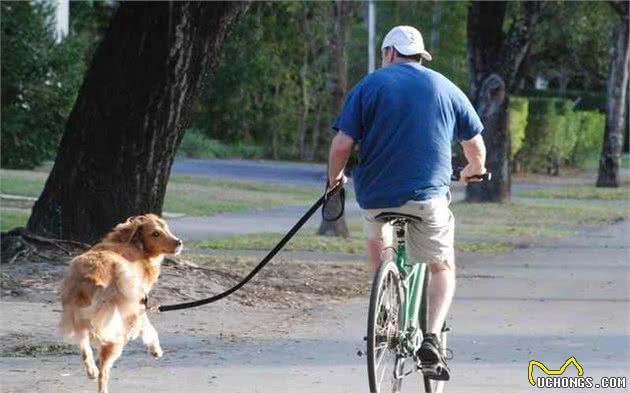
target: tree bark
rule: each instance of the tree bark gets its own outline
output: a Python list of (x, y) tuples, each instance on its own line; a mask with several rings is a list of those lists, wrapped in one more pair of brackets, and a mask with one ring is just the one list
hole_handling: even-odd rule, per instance
[(607, 95), (606, 122), (602, 150), (599, 163), (599, 169), (596, 187), (619, 187), (619, 169), (622, 153), (624, 134), (624, 126), (627, 110), (627, 100), (629, 81), (630, 49), (628, 7), (628, 2), (612, 2), (611, 6), (620, 15), (620, 20), (614, 31), (613, 40), (612, 56), (608, 80)]
[(27, 225), (29, 231), (46, 236), (92, 243), (127, 217), (148, 212), (161, 213), (172, 162), (190, 115), (192, 102), (198, 92), (205, 75), (215, 70), (224, 39), (237, 18), (246, 8), (246, 3), (226, 2), (174, 2), (152, 3), (123, 2), (113, 18), (109, 29), (95, 54), (67, 123), (55, 163), (41, 195), (37, 201)]
[(306, 146), (305, 146), (307, 126), (310, 108), (310, 97), (308, 89), (308, 79), (307, 77), (309, 68), (308, 59), (308, 48), (305, 42), (304, 47), (303, 64), (300, 73), (301, 96), (302, 100), (300, 120), (298, 126), (298, 136), (297, 140), (298, 146), (298, 157), (303, 161), (306, 157)]
[(511, 190), (510, 165), (510, 136), (507, 111), (509, 100), (509, 93), (518, 85), (522, 78), (522, 69), (529, 53), (531, 32), (533, 26), (542, 9), (542, 5), (535, 2), (523, 2), (521, 15), (514, 20), (506, 34), (503, 29), (507, 8), (507, 2), (485, 2), (475, 1), (470, 3), (467, 22), (468, 42), (468, 56), (470, 91), (472, 102), (480, 115), (485, 127), (483, 138), (488, 148), (486, 163), (487, 169), (493, 173), (492, 181), (468, 185), (466, 189), (466, 200), (472, 202), (502, 202), (509, 199)]
[[(350, 30), (349, 17), (355, 6), (350, 1), (335, 0), (332, 4), (333, 23), (331, 31), (331, 70), (330, 75), (332, 102), (332, 113), (336, 114), (340, 112), (343, 106), (344, 99), (347, 89), (347, 46), (350, 36)], [(329, 236), (340, 236), (347, 237), (349, 233), (346, 221), (344, 215), (335, 221), (330, 221), (322, 220), (318, 234)], [(338, 192), (332, 196), (329, 203), (334, 204), (341, 204)]]
[(466, 189), (466, 200), (470, 202), (502, 202), (509, 199), (509, 193), (511, 181), (509, 162), (510, 150), (510, 142), (508, 124), (508, 111), (509, 99), (506, 95), (506, 87), (502, 78), (496, 74), (492, 74), (482, 82), (477, 99), (477, 109), (484, 126), (483, 138), (487, 148), (486, 166), (492, 174), (492, 181), (481, 183), (470, 183)]
[(319, 139), (321, 128), (321, 120), (323, 108), (323, 98), (321, 93), (318, 93), (315, 98), (317, 102), (314, 123), (312, 128), (311, 141), (311, 146), (307, 158), (308, 161), (314, 161), (316, 156), (319, 143)]
[(431, 36), (430, 41), (431, 45), (430, 50), (433, 56), (437, 56), (439, 52), (440, 38), (440, 30), (442, 23), (442, 3), (438, 1), (433, 3), (432, 9), (431, 32)]

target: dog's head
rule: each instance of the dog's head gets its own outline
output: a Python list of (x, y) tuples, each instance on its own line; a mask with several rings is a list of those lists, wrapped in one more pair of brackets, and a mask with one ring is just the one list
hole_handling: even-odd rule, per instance
[(176, 255), (180, 253), (183, 247), (183, 242), (171, 232), (166, 222), (154, 214), (147, 214), (139, 216), (134, 216), (129, 218), (123, 223), (117, 225), (109, 239), (124, 243), (133, 243), (143, 250), (149, 257), (165, 254), (169, 254)]

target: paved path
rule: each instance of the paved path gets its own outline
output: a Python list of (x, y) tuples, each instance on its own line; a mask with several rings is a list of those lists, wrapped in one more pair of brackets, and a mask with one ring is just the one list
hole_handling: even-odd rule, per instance
[(261, 160), (212, 160), (190, 159), (176, 159), (171, 170), (173, 175), (192, 175), (232, 179), (270, 182), (274, 183), (323, 187), (326, 179), (326, 166), (322, 164), (269, 161)]
[[(527, 380), (527, 363), (534, 358), (551, 368), (557, 368), (574, 355), (584, 369), (584, 375), (598, 381), (601, 376), (630, 376), (630, 303), (629, 299), (630, 279), (629, 250), (630, 222), (626, 221), (598, 230), (591, 230), (578, 236), (531, 248), (481, 259), (479, 255), (460, 255), (458, 288), (450, 319), (453, 330), (450, 341), (455, 357), (451, 362), (453, 377), (446, 391), (473, 393), (529, 393), (542, 390), (530, 386)], [(173, 392), (270, 393), (367, 393), (365, 358), (355, 355), (363, 346), (367, 301), (360, 299), (344, 303), (330, 303), (303, 311), (239, 307), (232, 303), (218, 303), (202, 309), (153, 316), (154, 324), (161, 335), (166, 357), (158, 362), (150, 360), (138, 343), (131, 344), (113, 371), (112, 391), (119, 393), (169, 393)], [(79, 366), (79, 357), (75, 355), (32, 358), (0, 358), (1, 392), (94, 392), (95, 384), (86, 380)], [(44, 337), (54, 337), (52, 326), (59, 315), (49, 305), (11, 302), (1, 304), (5, 318), (0, 334), (19, 328)], [(583, 389), (578, 392), (627, 392), (627, 389)], [(418, 392), (409, 379), (403, 392)], [(552, 392), (575, 392), (579, 390), (546, 389)], [(576, 375), (570, 367), (566, 373)]]
[[(185, 217), (169, 220), (169, 225), (177, 235), (185, 241), (200, 240), (216, 237), (268, 232), (279, 233), (285, 233), (306, 213), (310, 206), (298, 206), (293, 207), (238, 213), (227, 213), (204, 217)], [(359, 217), (361, 212), (354, 201), (348, 201), (345, 212), (346, 217)], [(321, 214), (319, 210), (306, 222), (305, 227), (316, 227), (322, 222)]]

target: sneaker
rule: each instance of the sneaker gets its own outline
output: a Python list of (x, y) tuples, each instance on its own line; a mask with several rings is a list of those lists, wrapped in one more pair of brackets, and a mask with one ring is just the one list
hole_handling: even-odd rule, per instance
[(431, 379), (440, 380), (449, 380), (450, 376), (450, 371), (443, 356), (439, 341), (435, 334), (427, 334), (424, 338), (420, 348), (418, 351), (417, 355), (421, 363), (424, 375)]
[(439, 340), (435, 334), (429, 334), (431, 333), (425, 335), (417, 354), (419, 358), (423, 364), (435, 364), (439, 362), (442, 358), (440, 345)]

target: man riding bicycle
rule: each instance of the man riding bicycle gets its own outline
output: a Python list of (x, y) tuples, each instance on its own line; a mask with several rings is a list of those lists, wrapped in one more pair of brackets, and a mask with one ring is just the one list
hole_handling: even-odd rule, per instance
[(359, 162), (352, 172), (357, 200), (364, 212), (371, 276), (377, 270), (385, 249), (393, 244), (393, 230), (391, 225), (378, 222), (374, 218), (384, 211), (408, 214), (420, 218), (410, 223), (407, 232), (411, 263), (423, 261), (430, 265), (432, 274), (429, 287), (428, 331), (417, 354), (424, 364), (441, 364), (448, 370), (440, 350), (439, 335), (451, 304), (455, 289), (454, 240), (454, 219), (450, 210), (451, 144), (455, 137), (461, 144), (468, 163), (461, 173), (461, 179), (465, 182), (479, 181), (473, 176), (485, 174), (485, 147), (481, 134), (483, 126), (471, 103), (463, 92), (443, 75), (422, 66), (422, 60), (431, 61), (431, 55), (425, 50), (422, 35), (412, 26), (397, 26), (386, 35), (382, 44), (382, 68), (362, 79), (348, 94), (342, 111), (332, 128), (338, 131), (330, 146), (328, 183), (332, 185), (344, 180), (344, 169), (354, 143), (359, 145)]

